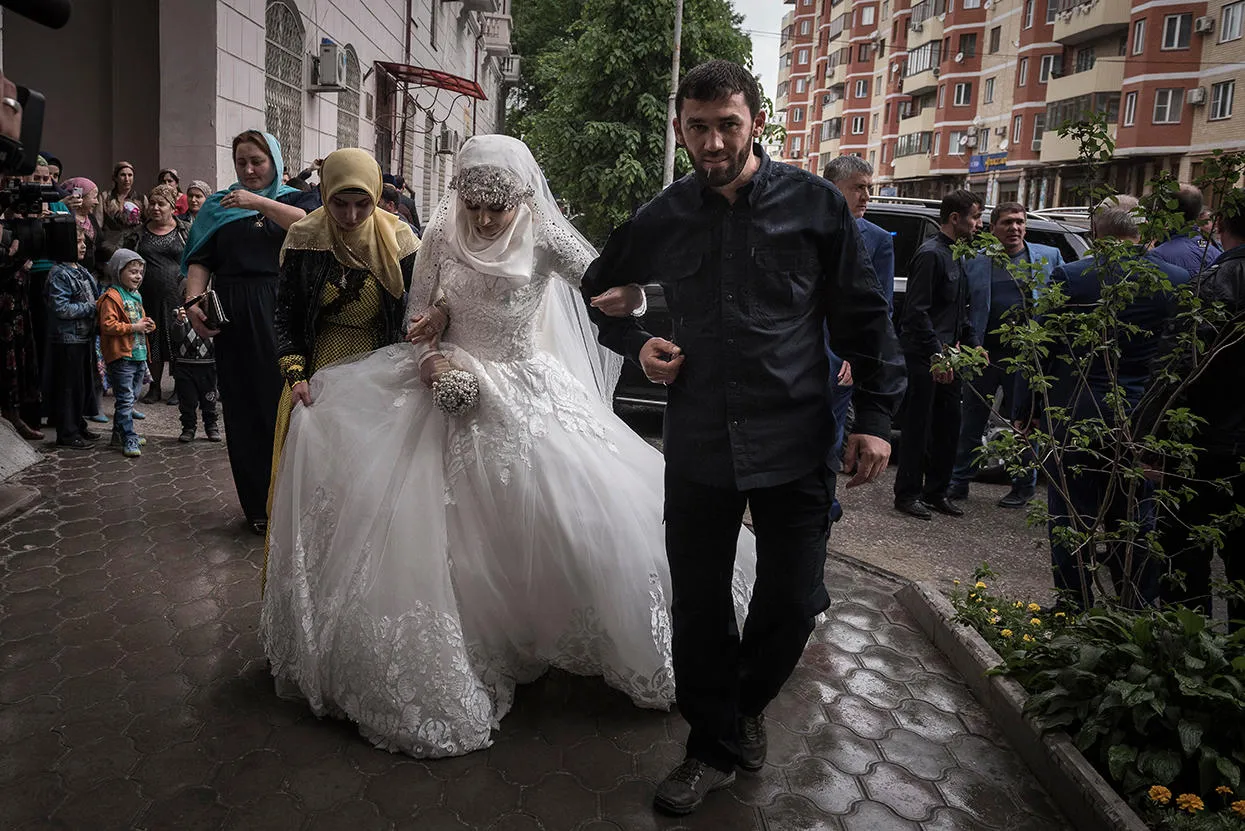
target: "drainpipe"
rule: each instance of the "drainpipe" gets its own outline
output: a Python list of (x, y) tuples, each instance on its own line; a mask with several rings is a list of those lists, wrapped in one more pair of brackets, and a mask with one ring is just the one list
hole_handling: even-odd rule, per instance
[[(398, 137), (400, 145), (399, 154), (399, 174), (404, 176), (406, 144), (405, 137), (408, 126), (408, 109), (406, 105), (405, 96), (407, 92), (407, 86), (404, 82), (403, 87), (404, 98), (401, 102), (402, 110), (401, 131)], [(410, 65), (412, 26), (413, 0), (406, 0), (404, 27), (404, 42), (403, 65)]]

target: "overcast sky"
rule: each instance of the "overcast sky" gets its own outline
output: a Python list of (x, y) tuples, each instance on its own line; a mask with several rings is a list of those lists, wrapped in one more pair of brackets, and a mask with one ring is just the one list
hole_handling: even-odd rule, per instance
[(772, 101), (775, 95), (781, 24), (784, 13), (792, 8), (781, 0), (733, 0), (734, 8), (745, 17), (743, 27), (752, 39), (754, 72), (760, 75), (763, 88)]

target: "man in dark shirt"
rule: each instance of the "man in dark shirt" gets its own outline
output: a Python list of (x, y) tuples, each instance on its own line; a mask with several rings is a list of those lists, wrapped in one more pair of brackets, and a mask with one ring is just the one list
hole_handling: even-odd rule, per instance
[[(676, 132), (696, 171), (673, 184), (615, 230), (582, 282), (586, 299), (649, 274), (664, 290), (673, 323), (672, 341), (651, 336), (633, 316), (612, 317), (590, 307), (602, 344), (640, 363), (649, 379), (669, 386), (665, 425), (667, 550), (672, 580), (673, 659), (679, 709), (690, 725), (686, 758), (657, 789), (656, 807), (681, 815), (695, 810), (708, 792), (733, 783), (736, 765), (755, 772), (765, 763), (764, 710), (796, 666), (816, 618), (829, 604), (823, 573), (835, 476), (826, 462), (836, 431), (830, 407), (830, 373), (825, 341), (853, 367), (857, 416), (843, 459), (849, 487), (870, 481), (886, 468), (890, 420), (903, 394), (903, 377), (893, 329), (854, 218), (836, 188), (816, 175), (769, 160), (757, 143), (765, 121), (756, 79), (743, 66), (714, 60), (689, 72), (678, 90)], [(757, 538), (757, 577), (742, 638), (737, 628), (732, 604), (733, 565), (745, 507), (750, 507)]]
[(955, 241), (971, 238), (981, 227), (982, 199), (968, 190), (957, 190), (944, 196), (940, 208), (941, 232), (918, 247), (910, 262), (900, 340), (907, 368), (908, 390), (902, 419), (898, 469), (894, 489), (896, 509), (918, 519), (931, 520), (931, 509), (952, 516), (962, 516), (963, 510), (946, 496), (954, 467), (960, 425), (961, 383), (953, 372), (935, 373), (930, 366), (936, 355), (952, 345), (980, 346), (969, 313), (969, 286), (962, 262), (954, 260), (951, 248)]

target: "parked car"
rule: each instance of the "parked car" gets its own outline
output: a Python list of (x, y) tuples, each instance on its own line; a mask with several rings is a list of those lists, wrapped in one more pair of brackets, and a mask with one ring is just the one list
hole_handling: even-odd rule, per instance
[[(907, 281), (907, 267), (914, 252), (923, 241), (939, 231), (939, 201), (884, 197), (870, 201), (865, 218), (892, 233), (895, 249), (895, 270), (894, 321), (900, 318)], [(1032, 213), (1027, 222), (1027, 238), (1029, 242), (1057, 247), (1066, 261), (1073, 261), (1082, 257), (1089, 248), (1088, 233), (1076, 211), (1054, 220), (1041, 218), (1042, 212)], [(648, 407), (665, 407), (666, 387), (650, 383), (637, 365), (627, 360), (615, 392), (615, 403)], [(662, 288), (659, 283), (651, 283), (644, 286), (648, 301), (648, 309), (644, 319), (645, 328), (655, 336), (670, 338), (672, 327)]]

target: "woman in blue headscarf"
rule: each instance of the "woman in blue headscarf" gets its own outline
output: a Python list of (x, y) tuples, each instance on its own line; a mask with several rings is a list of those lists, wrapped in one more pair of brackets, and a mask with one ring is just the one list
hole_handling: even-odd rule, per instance
[(278, 142), (272, 135), (251, 130), (238, 135), (233, 142), (233, 155), (238, 181), (226, 190), (211, 194), (200, 210), (183, 251), (182, 270), (187, 277), (184, 290), (186, 301), (201, 296), (208, 288), (209, 276), (229, 322), (219, 331), (210, 328), (203, 308), (195, 305), (188, 310), (189, 321), (201, 338), (214, 337), (218, 381), (232, 473), (241, 505), (250, 528), (259, 535), (266, 532), (270, 465), (278, 408), (284, 382), (279, 371), (274, 327), (280, 251), (289, 227), (319, 205), (318, 193), (300, 191), (281, 184), (284, 162)]

